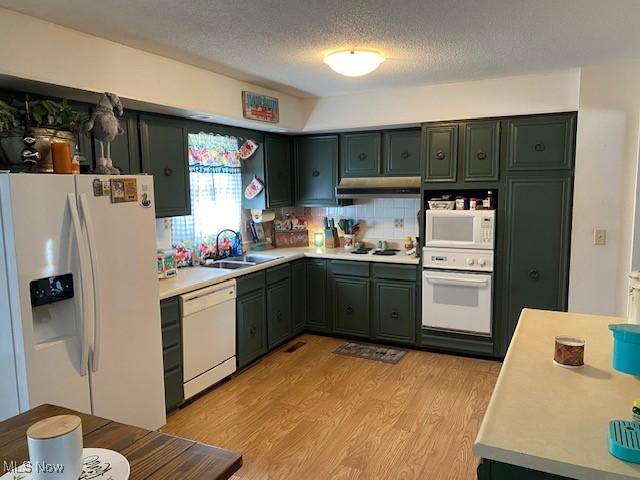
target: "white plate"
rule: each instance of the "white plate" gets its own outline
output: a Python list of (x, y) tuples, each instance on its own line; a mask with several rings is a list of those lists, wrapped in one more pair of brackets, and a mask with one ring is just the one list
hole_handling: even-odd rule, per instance
[[(130, 472), (130, 466), (128, 460), (119, 453), (111, 450), (98, 448), (83, 448), (83, 472), (78, 480), (128, 480)], [(0, 477), (0, 480), (31, 480), (33, 475), (27, 470), (31, 469), (27, 461), (26, 463), (11, 471), (6, 473)]]

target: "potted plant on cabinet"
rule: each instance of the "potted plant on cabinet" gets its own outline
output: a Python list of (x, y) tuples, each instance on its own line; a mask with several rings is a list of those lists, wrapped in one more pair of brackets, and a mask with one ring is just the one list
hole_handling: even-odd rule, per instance
[(24, 131), (20, 117), (20, 113), (18, 109), (4, 101), (0, 100), (0, 169), (20, 170), (22, 164), (21, 157), (21, 152), (24, 148), (23, 139)]

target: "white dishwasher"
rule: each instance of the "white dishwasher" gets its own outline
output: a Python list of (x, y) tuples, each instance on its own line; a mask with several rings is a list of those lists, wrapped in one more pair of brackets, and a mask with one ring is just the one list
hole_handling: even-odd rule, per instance
[(181, 296), (183, 340), (183, 378), (185, 399), (189, 398), (227, 377), (236, 371), (236, 324), (235, 313), (236, 283), (234, 279), (226, 282), (189, 293)]

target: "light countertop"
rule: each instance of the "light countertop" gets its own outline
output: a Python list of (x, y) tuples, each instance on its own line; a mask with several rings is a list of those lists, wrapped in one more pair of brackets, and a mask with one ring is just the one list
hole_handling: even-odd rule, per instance
[[(612, 349), (612, 336), (608, 329), (608, 324), (625, 322), (620, 318), (525, 309), (522, 313), (474, 446), (475, 453), (481, 457), (576, 479), (640, 479), (640, 464), (628, 463), (609, 455), (607, 444), (609, 419), (630, 419), (633, 399), (640, 397), (640, 380), (613, 370), (611, 365)], [(579, 336), (585, 339), (585, 367), (578, 369), (566, 369), (553, 365), (554, 339), (557, 335)]]
[(300, 248), (280, 248), (250, 252), (260, 255), (279, 256), (283, 257), (272, 261), (236, 270), (228, 270), (205, 267), (188, 267), (179, 269), (177, 275), (172, 278), (159, 280), (159, 289), (160, 299), (164, 299), (179, 295), (198, 289), (203, 288), (231, 279), (306, 257), (387, 263), (411, 265), (418, 265), (421, 260), (412, 256), (408, 256), (401, 252), (393, 256), (355, 255), (341, 248), (331, 249), (308, 247)]

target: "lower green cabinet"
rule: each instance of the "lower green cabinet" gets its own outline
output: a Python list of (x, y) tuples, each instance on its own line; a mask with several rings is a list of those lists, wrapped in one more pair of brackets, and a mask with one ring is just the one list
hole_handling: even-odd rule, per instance
[(268, 348), (272, 349), (290, 337), (292, 331), (291, 320), (291, 290), (289, 277), (267, 287), (267, 330)]
[(334, 276), (332, 279), (332, 292), (333, 331), (336, 333), (356, 336), (369, 337), (370, 333), (370, 303), (369, 298), (370, 283), (368, 278), (353, 277), (347, 276)]
[(570, 480), (569, 477), (566, 477), (544, 472), (533, 470), (527, 468), (486, 459), (482, 459), (477, 469), (477, 480), (510, 480), (514, 479), (523, 480)]
[(327, 268), (326, 261), (321, 259), (310, 259), (307, 264), (307, 269), (306, 296), (307, 300), (306, 328), (312, 331), (325, 332), (329, 332), (329, 327), (327, 315)]
[(183, 380), (182, 355), (182, 339), (180, 309), (179, 301), (177, 297), (162, 300), (160, 304), (162, 336), (163, 360), (165, 392), (165, 403), (167, 412), (176, 408), (184, 401)]
[[(239, 294), (236, 300), (237, 340), (237, 360), (240, 369), (267, 352), (266, 290), (264, 284), (264, 271), (257, 274), (240, 277), (237, 281)], [(254, 288), (246, 293), (249, 287)]]
[(301, 333), (304, 329), (306, 321), (307, 309), (306, 284), (307, 270), (307, 263), (305, 259), (300, 259), (292, 263), (291, 270), (291, 293), (292, 327), (292, 333), (295, 334)]
[(416, 289), (415, 282), (375, 279), (373, 283), (373, 323), (374, 337), (378, 339), (406, 343), (414, 343), (415, 337), (416, 317), (415, 313), (416, 297)]

